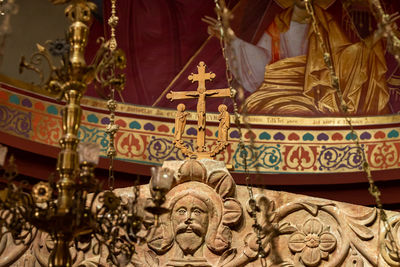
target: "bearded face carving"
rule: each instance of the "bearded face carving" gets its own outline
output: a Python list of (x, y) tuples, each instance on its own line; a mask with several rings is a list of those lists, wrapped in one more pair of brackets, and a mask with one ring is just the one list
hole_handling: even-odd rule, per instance
[(201, 199), (189, 195), (182, 198), (176, 202), (174, 207), (173, 207), (171, 216), (173, 228), (175, 233), (175, 238), (176, 242), (181, 249), (184, 255), (192, 255), (204, 244), (209, 222), (207, 206)]
[(232, 238), (231, 227), (236, 225), (239, 222), (242, 215), (242, 209), (240, 203), (235, 199), (236, 195), (235, 184), (233, 179), (227, 171), (223, 170), (212, 172), (208, 175), (202, 162), (194, 160), (188, 160), (179, 168), (179, 172), (174, 177), (172, 187), (165, 196), (166, 201), (163, 205), (169, 212), (161, 215), (158, 222), (152, 232), (149, 242), (147, 243), (149, 248), (159, 255), (167, 254), (168, 261), (166, 266), (184, 266), (183, 263), (188, 262), (192, 264), (196, 261), (197, 266), (211, 266), (204, 257), (204, 250), (220, 255), (231, 246)]

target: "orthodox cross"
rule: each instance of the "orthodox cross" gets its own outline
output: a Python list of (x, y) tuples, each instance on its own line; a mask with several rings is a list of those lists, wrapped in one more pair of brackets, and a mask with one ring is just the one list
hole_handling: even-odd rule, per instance
[[(215, 78), (215, 74), (211, 72), (205, 73), (206, 66), (204, 62), (200, 62), (197, 68), (199, 73), (189, 75), (187, 78), (193, 82), (191, 83), (198, 82), (198, 86), (197, 91), (182, 91), (176, 92), (172, 91), (165, 96), (171, 101), (175, 100), (184, 99), (198, 99), (197, 108), (198, 120), (197, 139), (196, 152), (189, 154), (195, 154), (199, 158), (209, 157), (214, 154), (211, 152), (206, 152), (205, 141), (206, 117), (206, 98), (209, 97), (215, 98), (216, 97), (231, 97), (231, 92), (229, 88), (221, 89), (215, 89), (207, 90), (205, 85), (206, 81), (212, 81), (213, 78)], [(182, 140), (175, 140), (176, 146), (182, 149), (185, 154), (185, 149), (182, 148)]]

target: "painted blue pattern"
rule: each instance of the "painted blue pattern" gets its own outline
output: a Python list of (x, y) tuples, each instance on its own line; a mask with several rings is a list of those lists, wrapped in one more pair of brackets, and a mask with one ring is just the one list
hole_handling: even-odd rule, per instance
[[(362, 169), (362, 163), (364, 162), (363, 157), (363, 153), (355, 146), (345, 145), (347, 146), (341, 147), (329, 146), (331, 147), (322, 146), (322, 149), (318, 158), (320, 165), (319, 170), (336, 170), (340, 168), (351, 169)], [(362, 145), (360, 149), (364, 149), (364, 145)]]
[(233, 159), (233, 165), (237, 168), (243, 168), (243, 170), (245, 166), (244, 159), (245, 159), (248, 168), (254, 168), (256, 167), (268, 169), (274, 168), (272, 169), (279, 170), (279, 165), (282, 161), (282, 157), (280, 149), (280, 145), (272, 146), (262, 145), (254, 148), (256, 149), (254, 150), (249, 146), (245, 146), (244, 150), (240, 149), (238, 146), (234, 154)]

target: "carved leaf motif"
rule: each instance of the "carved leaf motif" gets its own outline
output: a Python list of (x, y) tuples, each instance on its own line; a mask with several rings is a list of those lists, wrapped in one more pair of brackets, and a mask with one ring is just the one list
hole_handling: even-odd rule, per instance
[(294, 264), (290, 262), (285, 262), (287, 261), (284, 262), (280, 264), (279, 263), (279, 267), (294, 267)]
[(399, 262), (399, 260), (398, 255), (396, 251), (392, 251), (388, 253), (390, 254), (389, 255), (391, 259), (397, 262)]
[(367, 213), (365, 215), (356, 217), (349, 215), (346, 216), (347, 222), (349, 226), (356, 235), (361, 239), (365, 241), (368, 240), (372, 239), (374, 236), (373, 231), (366, 226), (371, 224), (376, 220), (377, 214), (376, 208), (372, 209)]
[(1, 235), (0, 238), (0, 255), (2, 254), (5, 249), (7, 245), (7, 235)]
[(224, 171), (217, 171), (210, 174), (208, 181), (208, 185), (209, 185), (214, 188), (217, 193), (220, 194), (223, 199), (225, 198), (232, 197), (235, 195), (235, 184), (231, 175), (228, 173)]
[(385, 239), (384, 243), (385, 243), (387, 251), (388, 249), (388, 254), (391, 259), (396, 262), (399, 262), (399, 258), (397, 248), (395, 248), (391, 242), (389, 241), (391, 240)]
[(364, 225), (366, 226), (371, 224), (375, 221), (377, 213), (377, 212), (376, 208), (374, 208), (369, 211), (369, 212), (362, 216), (356, 217), (350, 215), (346, 215), (353, 220), (357, 221), (358, 224)]
[(299, 230), (294, 226), (289, 223), (285, 222), (286, 223), (280, 224), (278, 230), (279, 228), (279, 233), (282, 234), (290, 234), (295, 232)]
[(221, 256), (218, 262), (217, 266), (223, 266), (228, 263), (232, 261), (236, 256), (237, 254), (237, 249), (236, 251), (235, 247), (224, 252)]
[(159, 259), (157, 257), (156, 253), (150, 250), (145, 253), (145, 260), (149, 267), (150, 266), (159, 266)]
[(240, 204), (237, 200), (230, 198), (224, 202), (224, 205), (223, 224), (228, 225), (234, 225), (240, 221), (243, 212)]
[(184, 163), (181, 166), (178, 171), (178, 176), (179, 178), (177, 182), (180, 183), (187, 181), (204, 181), (206, 177), (206, 170), (203, 164), (196, 160), (189, 160)]
[(319, 208), (318, 205), (308, 202), (304, 202), (300, 204), (308, 211), (308, 212), (314, 216), (317, 216)]
[(226, 249), (229, 247), (232, 241), (232, 234), (230, 228), (226, 226), (221, 225), (218, 229), (217, 231), (217, 235), (214, 241), (214, 243), (212, 247), (209, 246), (209, 247), (212, 251), (216, 251), (216, 252), (225, 250)]
[(388, 250), (393, 251), (393, 247), (392, 243), (388, 240), (387, 239), (384, 241), (386, 246)]
[(255, 233), (250, 233), (246, 235), (244, 240), (245, 246), (246, 248), (247, 246), (248, 250), (246, 253), (247, 256), (250, 257), (256, 257), (258, 250), (257, 237)]
[(348, 223), (349, 226), (358, 237), (364, 241), (372, 239), (374, 236), (373, 232), (367, 227), (354, 222), (351, 220), (349, 220)]
[(269, 216), (268, 220), (270, 221), (268, 222), (273, 222), (276, 218), (277, 213), (275, 211), (275, 202), (273, 201), (269, 201), (269, 205), (267, 215)]
[(79, 263), (78, 267), (95, 267), (99, 266), (99, 256), (96, 256), (96, 257), (82, 261), (83, 262)]

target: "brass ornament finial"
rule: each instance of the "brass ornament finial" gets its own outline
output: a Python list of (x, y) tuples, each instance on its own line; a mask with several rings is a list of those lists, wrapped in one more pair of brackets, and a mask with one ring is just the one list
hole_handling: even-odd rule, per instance
[(111, 50), (115, 50), (117, 47), (116, 34), (115, 36), (116, 27), (118, 23), (119, 19), (116, 15), (116, 0), (111, 0), (111, 15), (109, 19), (108, 18), (108, 23), (111, 29), (111, 35), (110, 42), (109, 46)]
[(65, 14), (68, 19), (72, 22), (78, 22), (88, 23), (91, 19), (92, 13), (97, 7), (95, 3), (84, 1), (78, 1), (70, 4), (65, 10)]
[(175, 146), (181, 150), (183, 154), (189, 157), (204, 158), (213, 158), (228, 145), (228, 133), (230, 120), (226, 105), (220, 105), (218, 109), (220, 113), (218, 117), (220, 123), (217, 144), (211, 151), (206, 151), (205, 141), (206, 121), (206, 97), (230, 97), (231, 93), (230, 88), (220, 89), (215, 89), (207, 90), (205, 85), (206, 81), (211, 81), (217, 76), (211, 72), (206, 72), (206, 66), (204, 62), (200, 62), (197, 68), (199, 73), (192, 73), (187, 78), (193, 82), (198, 82), (198, 86), (197, 91), (184, 91), (176, 92), (172, 91), (165, 96), (170, 100), (189, 99), (198, 99), (197, 108), (198, 121), (197, 128), (197, 138), (196, 151), (190, 151), (184, 143), (182, 137), (186, 123), (186, 118), (189, 113), (185, 112), (185, 105), (181, 103), (177, 106), (177, 111), (175, 119), (175, 125), (174, 142)]

